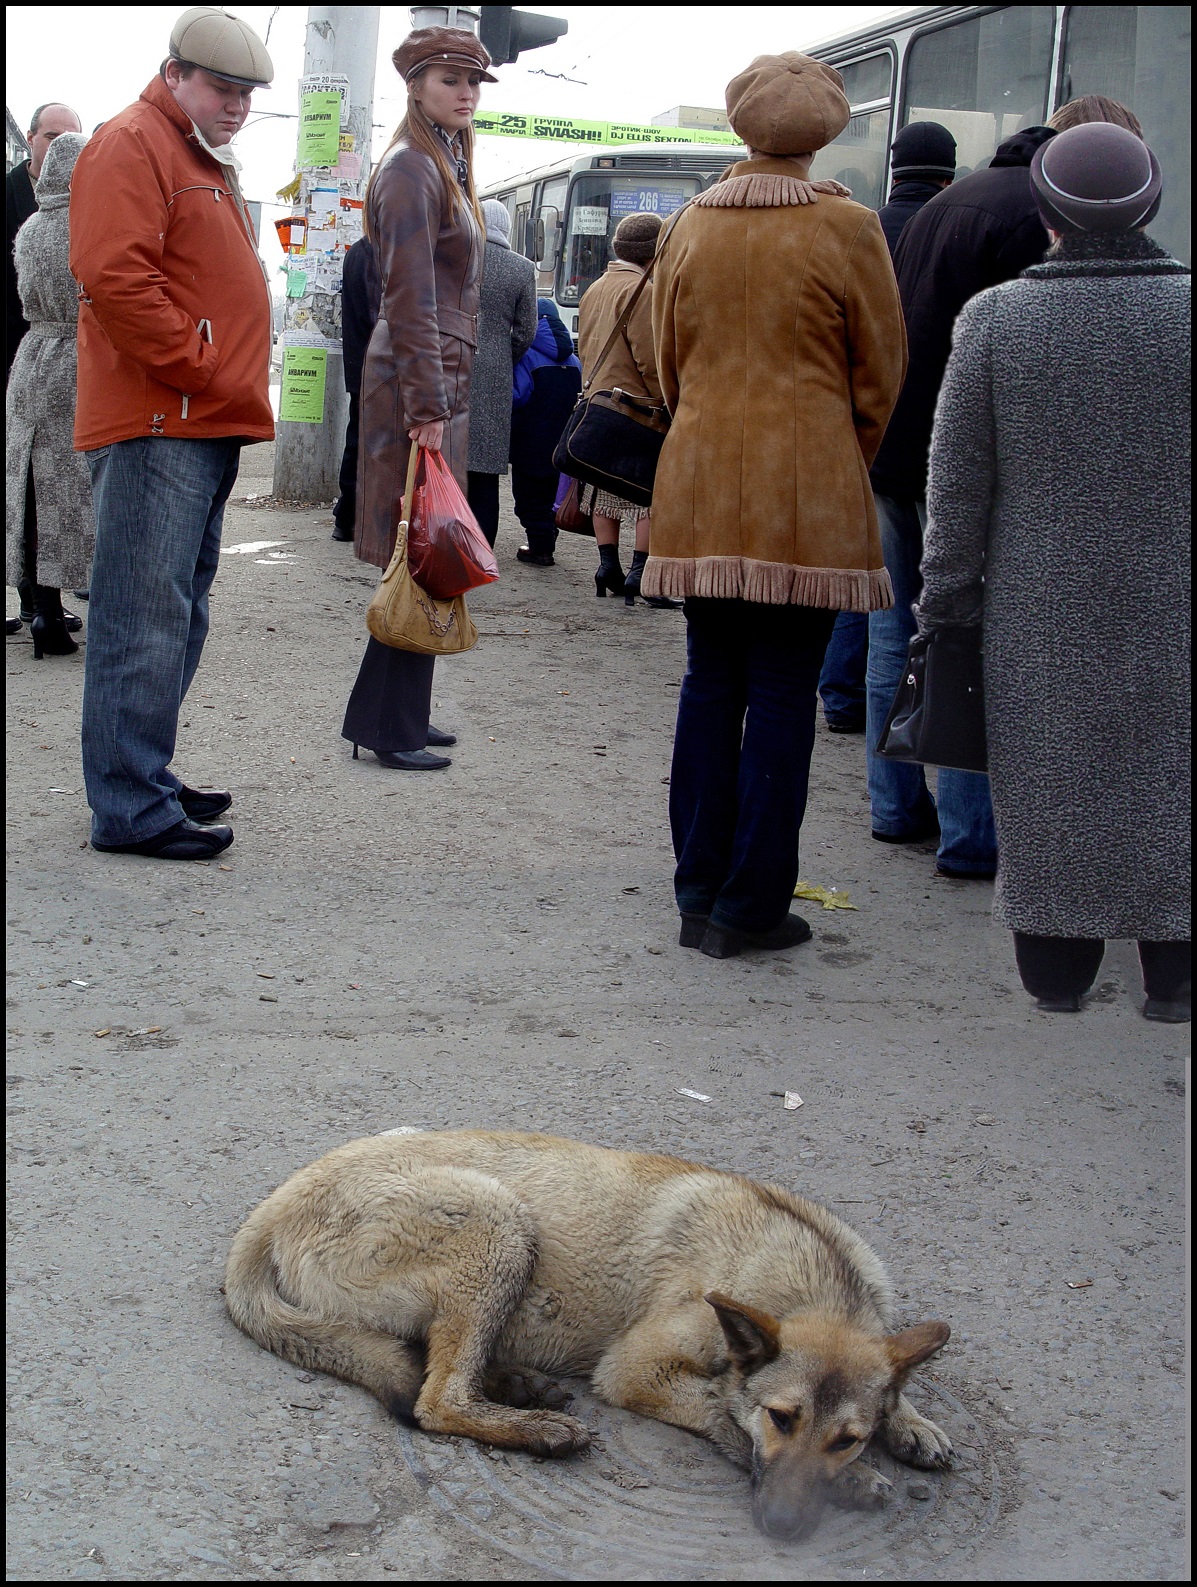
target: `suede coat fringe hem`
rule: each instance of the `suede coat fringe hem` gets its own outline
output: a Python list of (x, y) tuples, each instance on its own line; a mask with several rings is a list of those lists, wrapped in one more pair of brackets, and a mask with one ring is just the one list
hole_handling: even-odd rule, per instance
[(890, 576), (884, 568), (866, 571), (803, 567), (733, 556), (712, 556), (697, 558), (649, 557), (642, 578), (642, 593), (647, 596), (735, 599), (771, 605), (794, 605), (866, 613), (891, 607), (894, 600)]

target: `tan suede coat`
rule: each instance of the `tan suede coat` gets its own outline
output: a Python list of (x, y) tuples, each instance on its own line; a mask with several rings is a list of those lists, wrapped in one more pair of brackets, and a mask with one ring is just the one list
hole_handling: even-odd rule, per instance
[(612, 390), (617, 387), (631, 395), (660, 404), (662, 397), (656, 370), (653, 337), (651, 285), (645, 288), (600, 370), (597, 360), (620, 314), (642, 279), (643, 271), (634, 264), (617, 260), (610, 263), (606, 271), (584, 294), (579, 308), (578, 343), (584, 383), (598, 374), (594, 390)]
[(903, 318), (889, 253), (876, 214), (847, 199), (826, 195), (807, 205), (798, 202), (793, 164), (785, 159), (759, 156), (739, 164), (684, 211), (659, 247), (654, 269), (653, 316), (658, 377), (673, 419), (656, 474), (650, 552), (642, 583), (644, 595), (707, 596), (868, 612), (892, 605), (891, 581), (884, 567), (868, 471), (901, 388), (907, 358)]

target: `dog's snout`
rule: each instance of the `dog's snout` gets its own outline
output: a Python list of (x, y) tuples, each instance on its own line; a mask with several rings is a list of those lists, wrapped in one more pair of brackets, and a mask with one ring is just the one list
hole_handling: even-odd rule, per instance
[(753, 1517), (758, 1528), (768, 1536), (785, 1541), (799, 1541), (811, 1535), (817, 1528), (825, 1506), (820, 1499), (805, 1497), (797, 1502), (792, 1495), (770, 1491), (766, 1487), (755, 1490), (753, 1501)]

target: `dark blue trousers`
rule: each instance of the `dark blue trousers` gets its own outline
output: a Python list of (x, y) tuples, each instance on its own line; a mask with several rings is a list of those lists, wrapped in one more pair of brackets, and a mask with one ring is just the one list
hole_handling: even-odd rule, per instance
[(715, 924), (753, 932), (771, 930), (787, 916), (797, 878), (799, 834), (806, 804), (819, 675), (837, 613), (827, 610), (691, 597), (684, 603), (687, 622), (687, 668), (681, 688), (670, 785), (670, 819), (676, 859), (675, 894), (680, 912), (710, 916)]

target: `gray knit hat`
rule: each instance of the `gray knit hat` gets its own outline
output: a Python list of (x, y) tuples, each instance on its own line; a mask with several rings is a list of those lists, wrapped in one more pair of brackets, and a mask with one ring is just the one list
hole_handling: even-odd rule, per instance
[(1037, 149), (1031, 164), (1031, 179), (1037, 206), (1046, 228), (1061, 234), (1100, 233), (1129, 230), (1145, 226), (1158, 212), (1162, 195), (1162, 176), (1158, 160), (1145, 143), (1128, 130), (1106, 121), (1079, 125), (1050, 139)]
[(659, 215), (646, 212), (627, 215), (619, 222), (612, 240), (612, 251), (618, 259), (641, 266), (647, 265), (654, 257), (658, 239), (663, 223)]

